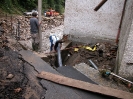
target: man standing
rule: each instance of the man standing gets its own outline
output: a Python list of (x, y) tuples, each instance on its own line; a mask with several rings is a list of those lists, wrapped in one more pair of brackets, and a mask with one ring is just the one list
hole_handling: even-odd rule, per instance
[(30, 29), (32, 40), (32, 45), (33, 51), (38, 51), (39, 45), (39, 23), (37, 17), (37, 13), (35, 12), (33, 12), (32, 15), (34, 17), (30, 18)]

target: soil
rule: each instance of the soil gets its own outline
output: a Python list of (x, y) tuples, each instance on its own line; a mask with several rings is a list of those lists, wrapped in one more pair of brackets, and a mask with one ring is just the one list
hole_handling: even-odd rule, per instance
[[(92, 44), (86, 44), (88, 45), (83, 44), (76, 48), (78, 48), (78, 51), (73, 51), (76, 49), (74, 48), (69, 50), (68, 56), (69, 58), (68, 57), (65, 63), (64, 61), (64, 65), (68, 65), (73, 66), (76, 64), (83, 63), (87, 63), (85, 64), (91, 65), (89, 61), (90, 59), (98, 68), (99, 69), (107, 69), (111, 71), (115, 70), (114, 69), (116, 57), (117, 49), (117, 45), (106, 42), (102, 43)], [(96, 45), (96, 50), (94, 51), (90, 50), (85, 48), (84, 46), (89, 47), (93, 49)], [(78, 46), (78, 42), (76, 45), (72, 45), (74, 46)]]
[[(3, 55), (0, 60), (0, 86), (1, 86), (0, 89), (0, 99), (15, 99), (19, 98), (21, 99), (25, 98), (21, 95), (23, 94), (25, 90), (25, 86), (28, 82), (28, 80), (25, 76), (24, 71), (24, 65), (22, 61), (22, 60), (19, 59), (19, 57), (18, 53), (11, 50), (12, 49), (4, 50), (6, 49), (1, 49), (1, 53), (3, 53)], [(14, 75), (13, 76), (13, 77), (10, 78), (6, 77), (10, 74)], [(14, 91), (18, 89), (19, 89), (19, 91)]]
[[(10, 49), (5, 49), (1, 48), (1, 54), (3, 54), (0, 58), (0, 90), (0, 99), (38, 99), (43, 96), (43, 92), (44, 94), (46, 90), (45, 90), (37, 83), (34, 82), (38, 82), (38, 81), (35, 74), (38, 72), (34, 71), (34, 68), (22, 59), (18, 52), (14, 51), (9, 48)], [(38, 90), (33, 90), (33, 89), (37, 89)], [(33, 82), (35, 83), (32, 83)], [(39, 93), (41, 94), (38, 94)]]

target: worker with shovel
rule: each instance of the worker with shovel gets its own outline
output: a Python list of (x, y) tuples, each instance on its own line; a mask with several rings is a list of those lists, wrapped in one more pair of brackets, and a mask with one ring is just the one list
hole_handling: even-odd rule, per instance
[(68, 37), (68, 35), (63, 35), (62, 39), (58, 39), (60, 38), (55, 35), (51, 35), (49, 38), (51, 44), (50, 48), (50, 52), (54, 52), (57, 51), (58, 44), (60, 43), (62, 46), (62, 43), (66, 41)]
[[(68, 35), (63, 35), (62, 39), (58, 39), (60, 38), (55, 35), (51, 35), (49, 38), (51, 44), (50, 49), (50, 61), (51, 67), (52, 65), (54, 69), (55, 67), (54, 68), (55, 59), (55, 55), (52, 55), (53, 52), (57, 52), (58, 54), (58, 60), (59, 66), (62, 66), (62, 62), (60, 50), (63, 42), (65, 42), (67, 39)], [(57, 48), (58, 48), (58, 49), (57, 50)], [(60, 58), (60, 59), (59, 60), (59, 58)]]

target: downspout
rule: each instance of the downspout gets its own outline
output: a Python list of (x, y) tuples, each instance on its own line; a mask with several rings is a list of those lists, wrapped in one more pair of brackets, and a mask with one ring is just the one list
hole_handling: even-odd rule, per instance
[(119, 35), (120, 37), (122, 23), (125, 12), (126, 4), (127, 0), (125, 0), (122, 12), (122, 14), (119, 26), (117, 35), (116, 40), (116, 44), (118, 44), (119, 40)]
[(58, 45), (57, 49), (58, 57), (58, 66), (61, 67), (62, 67), (62, 63), (61, 52), (60, 47), (61, 49), (60, 45), (61, 46), (59, 42)]

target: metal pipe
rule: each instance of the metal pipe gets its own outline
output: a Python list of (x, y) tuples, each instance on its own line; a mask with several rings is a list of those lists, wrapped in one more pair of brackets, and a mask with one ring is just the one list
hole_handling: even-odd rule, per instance
[(62, 67), (62, 62), (61, 53), (61, 49), (60, 51), (61, 46), (59, 42), (58, 44), (57, 50), (58, 56), (58, 63), (59, 67)]
[(122, 14), (120, 22), (118, 31), (116, 39), (116, 43), (118, 44), (120, 34), (121, 30), (122, 23), (125, 11), (126, 5), (127, 0), (125, 0), (122, 12)]
[(42, 16), (41, 18), (42, 8), (42, 0), (38, 0), (38, 13), (39, 25), (40, 23), (39, 28), (39, 40), (40, 38), (39, 43), (39, 48), (41, 52), (42, 50), (42, 37), (41, 24)]
[(89, 61), (93, 67), (97, 70), (98, 70), (98, 67), (95, 65), (96, 64), (91, 61), (93, 60), (89, 60)]
[(101, 8), (101, 6), (108, 0), (103, 0), (97, 5), (99, 6), (96, 6), (94, 10), (97, 11)]
[(133, 84), (133, 82), (130, 81), (117, 75), (111, 72), (110, 74), (123, 80), (132, 84)]

